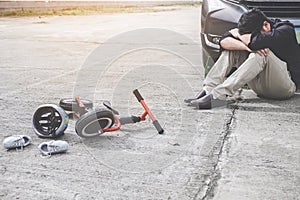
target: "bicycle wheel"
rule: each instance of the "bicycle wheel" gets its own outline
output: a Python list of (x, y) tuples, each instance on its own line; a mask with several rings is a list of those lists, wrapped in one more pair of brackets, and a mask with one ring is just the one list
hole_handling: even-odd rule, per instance
[[(63, 98), (65, 99), (61, 99), (59, 103), (59, 106), (63, 108), (64, 110), (69, 111), (78, 111), (82, 108), (77, 104), (77, 101), (73, 98)], [(93, 102), (89, 100), (83, 99), (81, 99), (81, 101), (87, 109), (88, 108), (93, 108)]]
[(54, 138), (63, 135), (65, 130), (68, 126), (69, 118), (67, 113), (60, 107), (56, 105), (52, 104), (45, 104), (40, 106), (39, 106), (35, 111), (33, 115), (32, 122), (32, 126), (34, 130), (34, 131), (39, 137), (46, 138)]
[(80, 117), (78, 121), (76, 122), (75, 129), (76, 133), (81, 137), (93, 137), (102, 134), (101, 131), (103, 129), (112, 127), (112, 126), (115, 122), (113, 113), (110, 110), (106, 109), (98, 109), (89, 112)]

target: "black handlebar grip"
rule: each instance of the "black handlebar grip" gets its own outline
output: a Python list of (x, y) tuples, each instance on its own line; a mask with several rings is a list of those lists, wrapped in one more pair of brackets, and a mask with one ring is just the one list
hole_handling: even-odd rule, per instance
[(152, 122), (154, 123), (153, 124), (156, 129), (157, 130), (159, 134), (163, 134), (164, 132), (164, 130), (161, 126), (157, 120), (156, 120)]
[(136, 123), (141, 121), (141, 118), (136, 116), (132, 116), (134, 115), (130, 116), (120, 116), (120, 119), (121, 125)]
[(142, 100), (145, 100), (143, 98), (137, 89), (136, 88), (133, 92), (139, 102)]

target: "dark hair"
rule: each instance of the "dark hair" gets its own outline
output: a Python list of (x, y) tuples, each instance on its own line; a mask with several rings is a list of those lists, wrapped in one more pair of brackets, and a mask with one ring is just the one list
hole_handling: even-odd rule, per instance
[(242, 15), (239, 20), (238, 25), (239, 32), (242, 36), (242, 34), (247, 34), (251, 33), (258, 32), (262, 29), (263, 23), (264, 21), (271, 22), (271, 20), (267, 18), (265, 14), (261, 11), (258, 9), (254, 8), (247, 12)]

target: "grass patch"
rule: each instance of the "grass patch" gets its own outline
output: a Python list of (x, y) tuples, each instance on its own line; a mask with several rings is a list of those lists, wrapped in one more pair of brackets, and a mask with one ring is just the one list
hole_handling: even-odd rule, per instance
[(169, 8), (164, 8), (162, 9), (158, 7), (143, 7), (133, 6), (115, 7), (111, 6), (113, 7), (103, 7), (81, 8), (71, 8), (56, 10), (31, 10), (23, 9), (15, 11), (9, 11), (0, 13), (1, 18), (2, 17), (25, 16), (54, 16), (83, 15), (88, 15), (106, 13), (126, 13), (147, 12), (159, 12), (176, 10), (173, 6), (173, 9), (170, 5)]
[(192, 2), (190, 3), (178, 4), (174, 3), (176, 4), (159, 4), (158, 6), (162, 7), (175, 6), (181, 6), (190, 7), (188, 6), (195, 7), (199, 6), (203, 3), (199, 2)]
[(299, 45), (300, 43), (300, 31), (299, 29), (296, 33), (297, 38)]

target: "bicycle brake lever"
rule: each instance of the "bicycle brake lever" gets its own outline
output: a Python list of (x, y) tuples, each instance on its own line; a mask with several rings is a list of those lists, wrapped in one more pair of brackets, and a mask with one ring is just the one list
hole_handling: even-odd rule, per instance
[(119, 115), (119, 112), (111, 107), (111, 103), (108, 101), (103, 101), (103, 105), (114, 113), (114, 114)]

